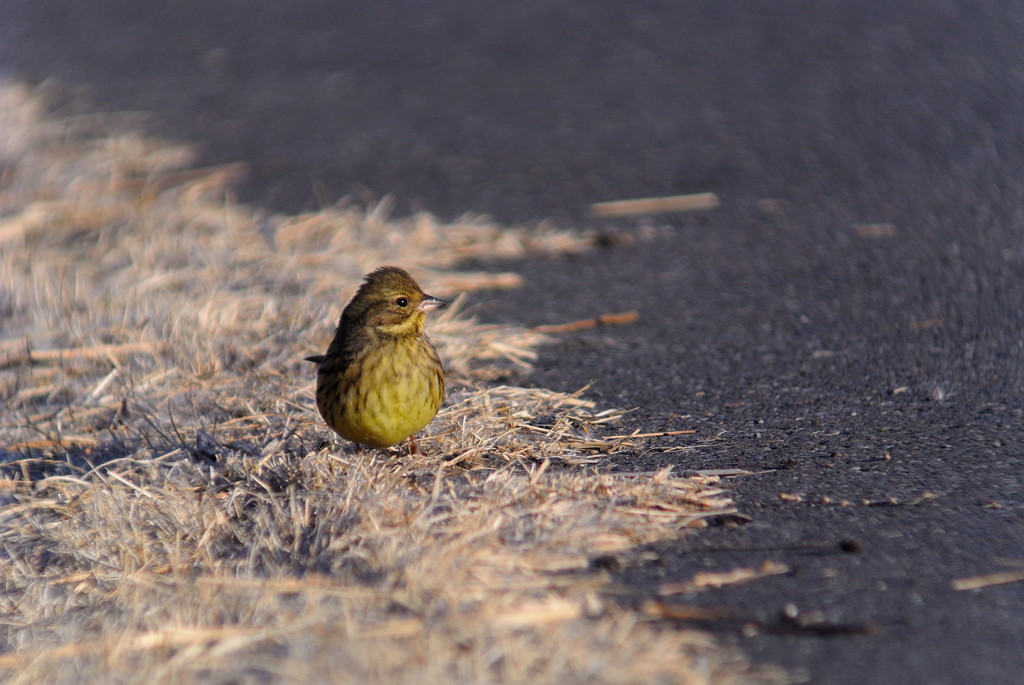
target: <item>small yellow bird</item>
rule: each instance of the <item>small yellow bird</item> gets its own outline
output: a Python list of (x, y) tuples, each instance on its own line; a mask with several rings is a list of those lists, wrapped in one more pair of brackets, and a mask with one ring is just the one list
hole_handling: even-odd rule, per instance
[(318, 365), (316, 395), (317, 409), (327, 424), (341, 436), (358, 444), (381, 448), (391, 446), (409, 437), (412, 453), (420, 452), (414, 436), (432, 420), (442, 404), (444, 393), (443, 368), (436, 351), (424, 332), (426, 312), (446, 306), (446, 302), (426, 294), (405, 270), (393, 266), (382, 266), (366, 276), (364, 282), (342, 312), (334, 337), (325, 354), (306, 358)]

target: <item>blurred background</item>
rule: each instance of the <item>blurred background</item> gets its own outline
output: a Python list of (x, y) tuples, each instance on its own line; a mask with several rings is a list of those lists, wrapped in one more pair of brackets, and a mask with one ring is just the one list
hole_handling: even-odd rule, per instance
[(502, 221), (584, 222), (588, 203), (607, 199), (710, 190), (729, 198), (728, 206), (769, 196), (842, 207), (867, 204), (917, 213), (940, 202), (954, 212), (955, 195), (976, 196), (1020, 168), (1019, 131), (1021, 110), (1019, 38), (1024, 22), (1013, 4), (993, 2), (716, 2), (570, 3), (544, 0), (494, 7), (467, 0), (368, 3), (307, 0), (285, 4), (246, 0), (139, 2), (116, 0), (95, 2), (4, 0), (0, 62), (8, 72), (36, 80), (52, 78), (86, 96), (99, 108), (150, 112), (156, 133), (202, 144), (209, 162), (246, 160), (252, 171), (242, 199), (291, 212), (349, 195), (395, 195), (403, 212), (422, 208), (449, 218), (467, 211), (487, 213)]

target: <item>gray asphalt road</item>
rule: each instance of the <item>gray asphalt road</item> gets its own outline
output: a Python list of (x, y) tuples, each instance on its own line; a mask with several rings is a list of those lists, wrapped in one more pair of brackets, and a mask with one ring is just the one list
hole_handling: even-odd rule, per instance
[[(0, 7), (0, 65), (11, 73), (85, 88), (99, 107), (151, 111), (154, 132), (204, 143), (208, 162), (246, 160), (253, 168), (243, 199), (290, 211), (351, 192), (398, 195), (402, 209), (425, 208), (445, 216), (483, 210), (504, 221), (555, 220), (588, 228), (587, 203), (599, 200), (711, 190), (722, 196), (722, 208), (702, 215), (657, 217), (665, 235), (654, 242), (608, 248), (580, 257), (526, 262), (527, 289), (482, 300), (481, 313), (492, 318), (542, 324), (636, 308), (640, 323), (568, 336), (545, 354), (532, 382), (573, 390), (593, 379), (590, 395), (606, 406), (639, 407), (629, 418), (629, 429), (697, 428), (697, 435), (659, 444), (697, 448), (680, 452), (652, 450), (621, 457), (622, 468), (744, 468), (757, 473), (733, 482), (750, 524), (718, 527), (659, 550), (659, 561), (621, 570), (622, 580), (641, 601), (657, 584), (770, 560), (788, 565), (788, 574), (678, 600), (729, 608), (741, 619), (708, 626), (758, 659), (782, 664), (818, 683), (1019, 683), (1024, 675), (1024, 582), (956, 592), (951, 580), (1024, 566), (1024, 85), (1024, 5), (991, 1), (808, 2), (530, 2), (498, 7), (468, 1), (356, 3), (305, 0), (293, 3), (6, 0)], [(888, 237), (862, 238), (856, 224), (892, 224)]]

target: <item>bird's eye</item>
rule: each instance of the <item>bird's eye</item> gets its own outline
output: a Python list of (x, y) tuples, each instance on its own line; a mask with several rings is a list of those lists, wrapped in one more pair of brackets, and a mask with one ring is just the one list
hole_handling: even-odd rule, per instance
[(408, 298), (404, 297), (400, 297), (395, 300), (395, 304), (399, 307), (404, 308), (408, 306), (409, 302)]

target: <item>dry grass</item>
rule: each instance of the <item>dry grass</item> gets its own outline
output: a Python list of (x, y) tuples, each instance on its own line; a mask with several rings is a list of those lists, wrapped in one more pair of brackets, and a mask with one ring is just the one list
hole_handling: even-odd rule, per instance
[(0, 485), (1, 671), (8, 682), (391, 682), (395, 683), (734, 682), (773, 678), (697, 632), (661, 626), (615, 604), (601, 559), (637, 560), (644, 544), (673, 537), (732, 506), (713, 478), (601, 472), (615, 441), (602, 439), (602, 427), (618, 416), (576, 396), (495, 384), (528, 367), (542, 335), (524, 329), (482, 326), (454, 309), (431, 323), (430, 332), (448, 366), (453, 392), (422, 442), (430, 457), (337, 445), (312, 408), (313, 368), (299, 360), (325, 346), (343, 301), (364, 272), (381, 263), (401, 263), (437, 294), (517, 284), (516, 275), (452, 272), (461, 259), (587, 249), (588, 237), (550, 229), (506, 229), (476, 219), (443, 226), (427, 215), (393, 222), (383, 206), (366, 211), (341, 206), (298, 217), (271, 216), (231, 202), (228, 184), (238, 167), (189, 171), (190, 150), (133, 134), (102, 134), (91, 120), (48, 120), (36, 93), (10, 84), (0, 89), (0, 317)]

